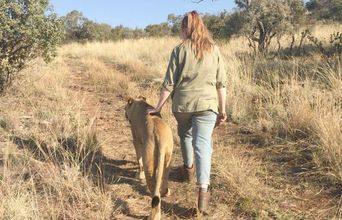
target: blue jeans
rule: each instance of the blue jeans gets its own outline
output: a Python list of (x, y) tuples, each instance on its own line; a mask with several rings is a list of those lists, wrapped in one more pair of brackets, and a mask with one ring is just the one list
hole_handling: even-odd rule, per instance
[(211, 159), (212, 155), (212, 135), (215, 124), (217, 117), (216, 113), (212, 111), (200, 111), (202, 112), (185, 113), (181, 113), (175, 112), (174, 115), (178, 123), (178, 134), (180, 138), (180, 142), (182, 153), (184, 165), (190, 168), (193, 164), (193, 158), (195, 155), (195, 161), (197, 180), (197, 184), (208, 184), (209, 186), (210, 180)]

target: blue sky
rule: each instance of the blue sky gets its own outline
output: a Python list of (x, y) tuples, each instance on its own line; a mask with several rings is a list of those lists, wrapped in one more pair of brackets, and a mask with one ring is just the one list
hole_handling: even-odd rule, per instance
[(54, 11), (60, 16), (64, 15), (73, 10), (77, 10), (82, 12), (84, 16), (99, 23), (103, 22), (112, 25), (113, 27), (121, 24), (130, 28), (138, 27), (142, 28), (150, 24), (155, 24), (167, 21), (167, 15), (173, 13), (177, 15), (181, 15), (188, 11), (195, 10), (202, 13), (208, 12), (209, 13), (217, 13), (225, 10), (229, 11), (235, 7), (233, 0), (205, 0), (200, 3), (194, 3), (190, 0), (50, 0), (50, 4), (53, 5)]

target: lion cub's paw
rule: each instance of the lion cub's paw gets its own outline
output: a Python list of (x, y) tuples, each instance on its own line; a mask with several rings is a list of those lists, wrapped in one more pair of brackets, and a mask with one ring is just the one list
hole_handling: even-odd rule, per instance
[(161, 197), (167, 197), (171, 196), (171, 192), (170, 187), (169, 189), (168, 187), (166, 192), (162, 192), (161, 195)]

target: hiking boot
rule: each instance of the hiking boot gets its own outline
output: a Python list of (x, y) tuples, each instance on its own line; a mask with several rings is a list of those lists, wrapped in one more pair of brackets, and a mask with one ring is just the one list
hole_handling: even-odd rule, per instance
[(193, 164), (191, 168), (189, 168), (185, 165), (184, 164), (181, 170), (182, 179), (184, 182), (188, 182), (188, 183), (192, 182), (194, 175), (194, 166)]
[(202, 191), (204, 190), (199, 189), (198, 196), (198, 211), (203, 215), (209, 215), (209, 207), (210, 193), (208, 192)]

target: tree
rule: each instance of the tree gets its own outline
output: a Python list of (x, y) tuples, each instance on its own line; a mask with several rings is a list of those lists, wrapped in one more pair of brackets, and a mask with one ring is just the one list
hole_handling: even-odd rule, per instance
[(227, 27), (229, 27), (229, 25), (227, 25), (227, 21), (228, 21), (230, 17), (228, 13), (229, 12), (223, 11), (218, 16), (216, 15), (205, 14), (203, 17), (203, 20), (208, 29), (213, 36), (213, 38), (218, 39), (228, 38)]
[(136, 28), (137, 29), (131, 29), (120, 25), (113, 28), (111, 25), (104, 23), (98, 23), (89, 19), (84, 16), (81, 12), (75, 10), (70, 12), (63, 18), (65, 34), (66, 38), (65, 37), (65, 42), (74, 41), (80, 42), (91, 41), (102, 41), (117, 40), (126, 39), (139, 38), (146, 36), (145, 30)]
[[(238, 10), (230, 14), (220, 14), (219, 16), (207, 15), (204, 18), (209, 30), (213, 33), (214, 38), (230, 37), (235, 34), (243, 34), (249, 39), (249, 45), (253, 48), (255, 52), (268, 53), (270, 43), (273, 39), (277, 39), (278, 47), (278, 51), (280, 48), (280, 38), (286, 33), (292, 34), (291, 52), (295, 41), (294, 33), (303, 25), (305, 24), (307, 11), (304, 6), (303, 0), (281, 0), (277, 1), (267, 0), (234, 0)], [(342, 0), (321, 0), (324, 1), (342, 1)], [(311, 0), (315, 2), (320, 0)], [(197, 1), (198, 3), (205, 0)], [(302, 38), (306, 36), (305, 33)]]
[(324, 19), (329, 20), (329, 19), (337, 21), (342, 22), (342, 0), (311, 0), (306, 3), (306, 8), (310, 11), (312, 16), (317, 19)]
[[(301, 27), (306, 23), (307, 17), (306, 15), (307, 11), (305, 7), (304, 8), (304, 4), (303, 0), (287, 0), (290, 10), (290, 18), (289, 16), (290, 24), (290, 29), (287, 31), (292, 35), (292, 39), (290, 47), (290, 53), (292, 54), (293, 47), (295, 42), (295, 34), (298, 30)], [(302, 37), (300, 40), (300, 44), (298, 48), (298, 50), (300, 50), (303, 40), (306, 36), (307, 31), (302, 32)]]
[(245, 23), (246, 18), (245, 13), (244, 11), (236, 11), (228, 15), (227, 17), (224, 22), (225, 22), (224, 29), (224, 38), (228, 39), (234, 35), (240, 35), (242, 31), (241, 31)]
[(271, 42), (274, 37), (280, 37), (286, 32), (290, 29), (291, 25), (290, 19), (291, 11), (289, 6), (287, 0), (280, 0), (275, 4), (270, 0), (259, 0), (257, 1), (253, 1), (246, 10), (246, 21), (243, 28), (243, 32), (248, 39), (250, 44), (254, 49), (256, 53), (258, 51), (262, 53), (267, 53), (269, 46)]
[(171, 35), (171, 29), (168, 24), (169, 23), (160, 23), (162, 24), (158, 24), (148, 25), (145, 29), (145, 30), (148, 35), (148, 36), (157, 37), (167, 36)]
[(175, 14), (169, 14), (167, 19), (168, 23), (171, 28), (171, 31), (173, 35), (177, 35), (180, 33), (181, 23), (183, 18), (184, 17), (180, 15), (176, 16)]
[(86, 17), (84, 17), (82, 13), (76, 10), (72, 10), (74, 11), (69, 12), (66, 16), (62, 17), (63, 23), (64, 21), (65, 36), (65, 40), (68, 41), (75, 41), (80, 39), (83, 26), (88, 20)]
[(126, 31), (127, 33), (127, 28), (126, 28), (122, 25), (118, 25), (120, 26), (117, 26), (111, 30), (112, 34), (112, 39), (115, 40), (119, 40), (124, 38), (125, 34)]
[(146, 34), (143, 29), (135, 28), (133, 31), (133, 37), (131, 38), (137, 39), (141, 38), (146, 37)]
[(98, 24), (92, 21), (88, 20), (86, 21), (85, 21), (80, 31), (79, 40), (94, 41), (107, 41), (111, 39), (112, 37), (112, 27), (109, 25), (104, 23), (100, 24)]
[(111, 39), (115, 41), (115, 40), (128, 39), (136, 39), (141, 38), (147, 36), (147, 33), (143, 30), (138, 28), (132, 29), (121, 25), (117, 26), (111, 30)]
[(252, 0), (234, 0), (235, 4), (239, 7), (237, 8), (244, 9), (248, 9), (251, 4)]
[(55, 14), (48, 10), (48, 0), (1, 0), (0, 3), (0, 91), (3, 91), (10, 83), (18, 71), (22, 69), (28, 61), (40, 56), (49, 61), (52, 57), (56, 55), (56, 47), (61, 40), (62, 32), (62, 26), (60, 21)]

